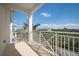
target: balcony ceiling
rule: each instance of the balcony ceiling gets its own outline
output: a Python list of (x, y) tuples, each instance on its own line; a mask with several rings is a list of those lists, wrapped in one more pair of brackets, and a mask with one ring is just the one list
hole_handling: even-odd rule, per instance
[(4, 6), (9, 8), (12, 9), (19, 10), (27, 12), (30, 12), (28, 13), (35, 11), (35, 10), (43, 5), (42, 3), (7, 3), (2, 5), (4, 5)]

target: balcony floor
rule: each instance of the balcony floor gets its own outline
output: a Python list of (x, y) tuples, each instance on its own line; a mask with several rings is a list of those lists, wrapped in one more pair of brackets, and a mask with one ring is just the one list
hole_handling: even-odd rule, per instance
[(7, 45), (4, 52), (4, 56), (20, 56), (20, 54), (16, 49), (14, 45), (15, 44), (9, 44), (11, 45)]
[(4, 53), (4, 56), (37, 56), (39, 55), (35, 53), (30, 47), (31, 46), (29, 46), (23, 41), (13, 44), (9, 45), (7, 45)]

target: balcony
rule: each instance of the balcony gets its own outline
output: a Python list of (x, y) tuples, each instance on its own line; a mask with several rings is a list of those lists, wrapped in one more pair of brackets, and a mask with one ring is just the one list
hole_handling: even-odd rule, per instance
[(25, 56), (23, 55), (31, 56), (29, 55), (34, 56), (79, 56), (79, 33), (73, 32), (66, 32), (52, 31), (34, 31), (33, 34), (33, 42), (29, 42), (27, 39), (29, 38), (25, 39), (21, 37), (23, 36), (19, 37), (22, 39), (17, 39), (17, 41), (13, 44), (15, 45), (12, 44), (7, 46), (5, 51), (4, 55), (17, 55), (18, 56), (22, 55)]
[[(41, 56), (47, 56), (45, 55), (50, 56), (79, 56), (79, 36), (78, 38), (79, 34), (79, 33), (75, 32), (66, 32), (52, 31), (34, 31), (33, 34), (33, 42), (29, 42), (27, 39), (29, 38), (24, 39), (24, 36), (23, 38), (27, 45), (28, 44), (32, 49), (32, 50), (36, 51), (34, 52)], [(22, 36), (21, 35), (21, 39), (18, 40), (18, 42), (22, 40)]]
[[(0, 25), (3, 25), (1, 26), (0, 35), (1, 38), (0, 43), (0, 55), (6, 55), (4, 56), (9, 55), (9, 56), (12, 55), (12, 56), (14, 55), (23, 56), (28, 55), (39, 56), (37, 55), (42, 56), (47, 56), (45, 55), (50, 56), (79, 56), (79, 33), (75, 32), (65, 32), (61, 31), (63, 32), (57, 31), (33, 31), (32, 28), (32, 17), (35, 11), (43, 5), (44, 4), (0, 4), (0, 15), (1, 15), (0, 19), (3, 19), (1, 20), (0, 21)], [(17, 38), (19, 38), (17, 35), (16, 41), (11, 44), (10, 39), (12, 39), (12, 33), (13, 35), (12, 29), (12, 20), (15, 20), (13, 19), (14, 13), (16, 10), (20, 10), (26, 13), (28, 13), (28, 33), (26, 37), (26, 33), (25, 31), (25, 36), (23, 35), (21, 35), (25, 37), (20, 37), (20, 39)], [(11, 24), (11, 27), (8, 26), (10, 26)], [(10, 32), (10, 36), (9, 34)]]
[(31, 47), (37, 52), (38, 52), (39, 55), (47, 55), (60, 56), (79, 56), (79, 33), (73, 32), (66, 32), (52, 31), (41, 31), (43, 32), (39, 31), (41, 32), (37, 31), (34, 31), (34, 32), (33, 36), (34, 34), (33, 40), (33, 44), (31, 44)]

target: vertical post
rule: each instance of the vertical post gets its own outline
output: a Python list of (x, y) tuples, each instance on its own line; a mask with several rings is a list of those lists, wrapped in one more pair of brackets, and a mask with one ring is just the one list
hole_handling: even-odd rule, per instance
[(50, 42), (51, 40), (51, 48), (52, 46), (52, 42), (53, 40), (51, 38)]
[(57, 31), (55, 34), (55, 51), (57, 54)]
[(61, 52), (60, 53), (62, 57), (62, 36), (60, 36), (61, 42), (61, 49), (60, 50)]
[(39, 32), (39, 44), (41, 44), (41, 32)]
[[(59, 51), (59, 37), (58, 35), (57, 44), (58, 42), (57, 46), (57, 50)], [(58, 53), (60, 52), (56, 52)]]
[(64, 35), (64, 57), (65, 55), (65, 41), (66, 37)]
[(77, 39), (78, 41), (78, 56), (79, 54), (79, 38)]
[(74, 42), (75, 44), (74, 40), (75, 38), (73, 36), (73, 57), (74, 55)]
[(33, 42), (33, 38), (32, 33), (33, 35), (32, 26), (32, 14), (30, 14), (28, 20), (28, 26), (29, 24), (28, 32), (28, 36), (29, 42)]
[(54, 45), (55, 41), (54, 43), (54, 37), (53, 40), (53, 48), (54, 50)]
[(69, 52), (70, 48), (70, 40), (68, 36), (68, 55), (70, 55), (70, 50)]

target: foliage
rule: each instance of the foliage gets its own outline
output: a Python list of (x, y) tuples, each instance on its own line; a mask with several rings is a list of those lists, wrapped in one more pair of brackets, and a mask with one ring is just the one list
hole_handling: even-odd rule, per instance
[(24, 23), (23, 29), (26, 30), (28, 26), (28, 24), (26, 23)]
[[(36, 24), (34, 25), (33, 26), (33, 30), (36, 30), (37, 27), (41, 25), (40, 24)], [(24, 23), (23, 29), (26, 30), (28, 26), (28, 24), (26, 23)]]
[(33, 26), (33, 30), (36, 30), (37, 27), (41, 25), (40, 24), (36, 24), (34, 25)]

